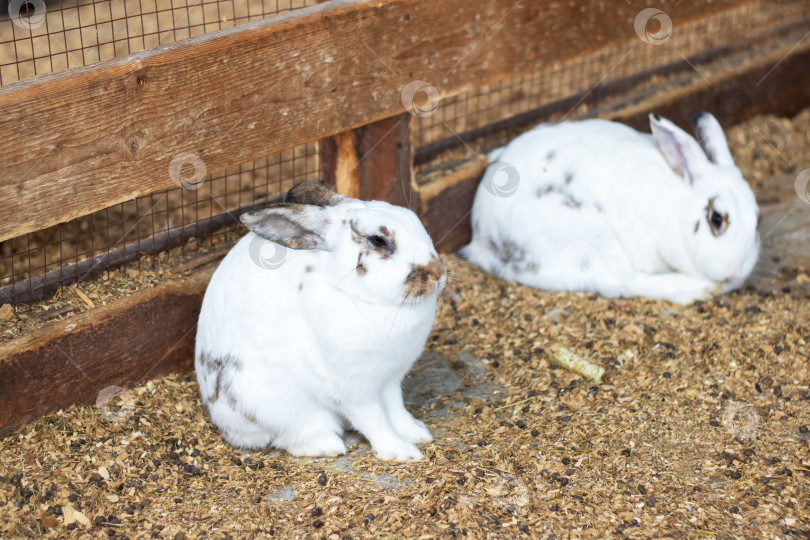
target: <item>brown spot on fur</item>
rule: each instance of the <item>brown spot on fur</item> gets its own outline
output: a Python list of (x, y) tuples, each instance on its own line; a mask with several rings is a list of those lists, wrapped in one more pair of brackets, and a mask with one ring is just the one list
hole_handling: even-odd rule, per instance
[(223, 358), (215, 357), (209, 353), (205, 352), (198, 357), (199, 364), (207, 371), (209, 375), (215, 375), (214, 391), (208, 399), (208, 403), (213, 403), (218, 400), (220, 393), (227, 389), (228, 385), (224, 380), (224, 376), (226, 367), (238, 372), (242, 372), (242, 365), (235, 356), (227, 355)]
[(242, 371), (242, 365), (237, 358), (227, 354), (224, 358), (215, 357), (211, 354), (206, 352), (202, 352), (198, 359), (200, 363), (210, 372), (219, 371), (229, 366), (237, 371)]
[(362, 252), (358, 254), (358, 262), (356, 268), (358, 275), (362, 276), (366, 274), (367, 272), (367, 268), (363, 265), (362, 260), (363, 254)]
[(313, 267), (309, 265), (308, 264), (305, 268), (305, 272), (310, 273), (313, 271)]
[(222, 388), (223, 384), (222, 377), (223, 379), (223, 371), (218, 371), (215, 383), (214, 392), (209, 398), (209, 403), (213, 403), (217, 401), (219, 397), (220, 392)]
[(293, 186), (287, 193), (284, 198), (284, 202), (320, 206), (332, 206), (341, 202), (344, 198), (333, 190), (316, 181), (307, 181)]
[(556, 154), (557, 153), (553, 150), (549, 151), (546, 157), (546, 161), (550, 161), (549, 162), (555, 158)]
[[(538, 189), (535, 194), (539, 198), (553, 193), (560, 195), (563, 199), (563, 205), (572, 208), (580, 208), (583, 204), (578, 200), (576, 199), (569, 193), (560, 186), (556, 185), (551, 185)], [(566, 184), (571, 181), (572, 178), (569, 174), (565, 179)]]
[(230, 391), (229, 387), (224, 389), (223, 393), (232, 409), (249, 422), (259, 425), (259, 421), (257, 417), (253, 414), (244, 410), (239, 402), (234, 395)]
[(430, 262), (426, 265), (414, 265), (405, 280), (406, 289), (405, 294), (405, 298), (420, 298), (428, 296), (436, 290), (439, 281), (445, 273), (445, 267), (435, 255), (432, 255)]
[(361, 244), (363, 243), (363, 235), (359, 229), (355, 220), (351, 220), (349, 224), (351, 229), (352, 236), (352, 240), (356, 243)]
[(298, 289), (300, 292), (303, 288), (303, 283), (299, 283)]
[(569, 172), (570, 173), (566, 173), (565, 178), (565, 182), (566, 184), (570, 184), (573, 180), (573, 174)]
[(488, 239), (488, 247), (493, 254), (505, 265), (512, 263), (518, 263), (523, 261), (525, 257), (525, 250), (519, 246), (510, 241), (505, 241), (498, 243), (491, 239)]

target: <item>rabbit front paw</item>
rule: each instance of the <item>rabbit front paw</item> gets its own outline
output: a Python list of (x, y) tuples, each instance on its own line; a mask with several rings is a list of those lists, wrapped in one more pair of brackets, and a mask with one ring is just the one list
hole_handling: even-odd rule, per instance
[(412, 443), (422, 443), (429, 442), (433, 440), (431, 433), (423, 422), (408, 415), (399, 418), (392, 423), (395, 430), (405, 441)]
[(415, 445), (411, 443), (407, 443), (403, 441), (398, 443), (392, 441), (391, 443), (383, 445), (378, 445), (373, 448), (378, 457), (383, 460), (400, 462), (415, 461), (421, 460), (424, 456)]
[(346, 453), (346, 448), (344, 443), (340, 436), (333, 432), (329, 431), (313, 433), (310, 437), (289, 448), (288, 451), (291, 455), (312, 457), (341, 455)]

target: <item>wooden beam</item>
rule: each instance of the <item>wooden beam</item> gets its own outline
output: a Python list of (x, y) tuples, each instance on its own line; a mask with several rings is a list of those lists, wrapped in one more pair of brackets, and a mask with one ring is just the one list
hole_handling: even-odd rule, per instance
[[(203, 165), (208, 173), (402, 113), (401, 91), (411, 80), (427, 81), (445, 95), (512, 76), (612, 43), (637, 39), (632, 25), (640, 8), (619, 2), (606, 9), (581, 9), (579, 4), (544, 0), (535, 2), (447, 0), (372, 0), (321, 4), (95, 65), (30, 79), (0, 88), (0, 195), (2, 206), (0, 241), (71, 219), (173, 185), (168, 169), (179, 155)], [(751, 2), (747, 0), (699, 0), (668, 7), (672, 20), (686, 20)]]
[(359, 182), (358, 157), (355, 142), (355, 134), (353, 130), (349, 130), (320, 141), (321, 162), (325, 184), (343, 195), (354, 198), (359, 198)]
[(26, 422), (72, 404), (94, 402), (100, 391), (109, 386), (129, 387), (134, 382), (147, 380), (171, 372), (190, 369), (192, 365), (197, 318), (205, 289), (213, 271), (213, 266), (224, 254), (223, 250), (214, 261), (207, 253), (202, 259), (208, 266), (196, 269), (189, 277), (165, 282), (155, 287), (48, 326), (31, 335), (0, 345), (0, 437), (7, 435)]
[(339, 193), (364, 200), (382, 200), (419, 211), (419, 198), (413, 176), (413, 153), (410, 128), (412, 115), (406, 113), (385, 119), (322, 140), (320, 144), (322, 167), (326, 184), (336, 189)]

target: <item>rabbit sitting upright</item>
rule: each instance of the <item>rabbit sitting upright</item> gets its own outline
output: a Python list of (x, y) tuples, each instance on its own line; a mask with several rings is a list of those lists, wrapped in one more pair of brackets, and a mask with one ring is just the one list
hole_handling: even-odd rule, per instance
[(293, 186), (282, 203), (241, 215), (241, 220), (251, 231), (228, 253), (212, 277), (203, 301), (196, 340), (195, 366), (203, 404), (226, 442), (241, 448), (260, 448), (271, 445), (295, 455), (318, 456), (346, 453), (341, 434), (351, 426), (366, 437), (379, 458), (402, 461), (424, 457), (414, 443), (432, 440), (428, 429), (404, 408), (400, 381), (421, 352), (431, 328), (439, 294), (446, 282), (446, 271), (418, 217), (409, 210), (378, 201), (365, 202), (344, 197), (318, 183), (308, 182)]
[(544, 289), (597, 292), (607, 297), (638, 295), (684, 303), (739, 288), (754, 267), (759, 254), (758, 209), (754, 194), (733, 162), (722, 128), (713, 116), (704, 112), (692, 118), (697, 141), (671, 122), (656, 115), (650, 115), (651, 135), (640, 133), (622, 124), (597, 119), (541, 125), (490, 154), (490, 164), (477, 191), (472, 211), (472, 242), (461, 251), (471, 262), (500, 277)]

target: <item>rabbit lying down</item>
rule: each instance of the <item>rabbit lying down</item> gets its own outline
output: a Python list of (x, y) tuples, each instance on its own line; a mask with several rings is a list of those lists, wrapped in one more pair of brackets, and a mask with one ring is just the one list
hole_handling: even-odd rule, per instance
[(733, 162), (722, 128), (713, 116), (704, 112), (692, 118), (697, 141), (671, 122), (656, 115), (650, 115), (652, 135), (644, 134), (618, 123), (601, 120), (570, 121), (538, 126), (490, 154), (490, 164), (476, 193), (472, 213), (472, 242), (462, 249), (462, 255), (492, 274), (542, 289), (597, 292), (607, 297), (639, 295), (683, 304), (739, 288), (755, 266), (759, 253), (758, 208), (752, 191)]
[(251, 231), (227, 254), (211, 279), (203, 301), (196, 338), (195, 367), (204, 406), (226, 442), (241, 448), (261, 448), (271, 445), (295, 455), (315, 456), (343, 454), (346, 450), (341, 434), (350, 426), (366, 436), (379, 458), (402, 461), (423, 458), (415, 443), (431, 441), (430, 431), (404, 408), (400, 382), (422, 350), (432, 326), (438, 297), (446, 282), (446, 272), (423, 225), (412, 211), (377, 201), (365, 202), (344, 197), (314, 181), (293, 186), (281, 204), (243, 214), (240, 219)]

